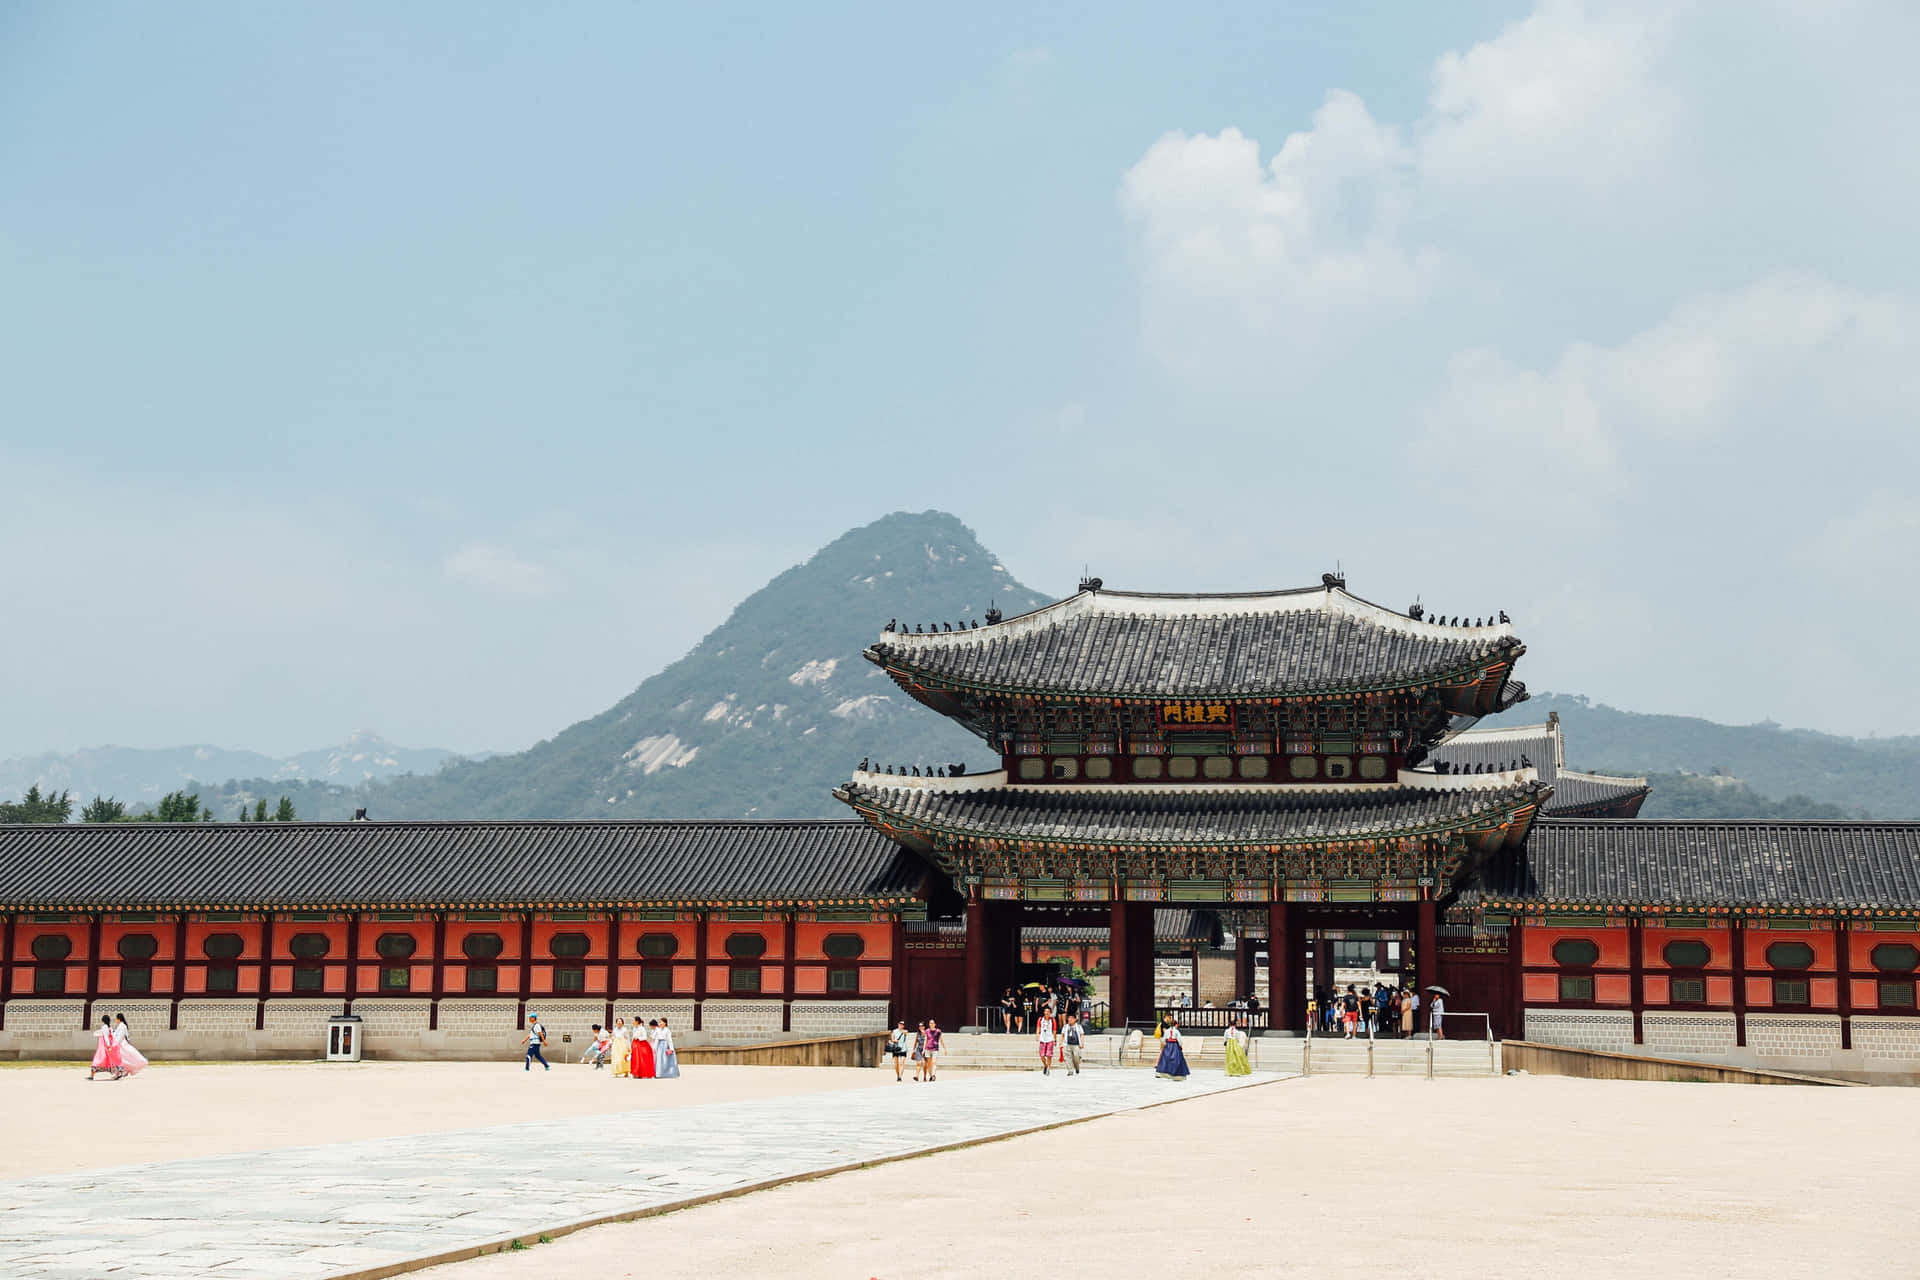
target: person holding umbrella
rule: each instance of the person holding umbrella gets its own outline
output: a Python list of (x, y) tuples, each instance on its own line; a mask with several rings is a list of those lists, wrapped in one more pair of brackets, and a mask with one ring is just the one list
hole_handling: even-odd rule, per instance
[(1433, 1037), (1437, 1039), (1444, 1039), (1443, 1021), (1445, 1010), (1445, 997), (1449, 994), (1444, 987), (1434, 985), (1427, 988), (1431, 996), (1430, 1007), (1430, 1026)]

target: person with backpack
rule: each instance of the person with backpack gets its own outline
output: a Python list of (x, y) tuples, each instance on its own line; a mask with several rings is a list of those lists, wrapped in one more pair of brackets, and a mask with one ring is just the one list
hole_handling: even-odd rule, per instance
[(1345, 1031), (1344, 1039), (1355, 1039), (1358, 1027), (1360, 1012), (1360, 1001), (1354, 985), (1349, 983), (1341, 1002)]
[(1036, 1022), (1036, 1038), (1043, 1075), (1050, 1075), (1056, 1036), (1054, 1019), (1046, 1009), (1042, 1007)]
[(1077, 1013), (1069, 1012), (1063, 1034), (1064, 1061), (1070, 1075), (1076, 1075), (1081, 1072), (1085, 1030), (1080, 1021)]
[(525, 1048), (525, 1059), (522, 1070), (530, 1071), (532, 1063), (537, 1059), (545, 1069), (550, 1071), (551, 1067), (543, 1055), (543, 1049), (547, 1041), (547, 1032), (540, 1023), (536, 1014), (528, 1014), (527, 1027), (523, 1041)]

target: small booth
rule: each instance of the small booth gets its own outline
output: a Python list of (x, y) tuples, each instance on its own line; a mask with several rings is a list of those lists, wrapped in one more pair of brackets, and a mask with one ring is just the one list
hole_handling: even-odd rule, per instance
[(325, 1060), (329, 1062), (359, 1062), (362, 1058), (362, 1020), (357, 1014), (328, 1017)]

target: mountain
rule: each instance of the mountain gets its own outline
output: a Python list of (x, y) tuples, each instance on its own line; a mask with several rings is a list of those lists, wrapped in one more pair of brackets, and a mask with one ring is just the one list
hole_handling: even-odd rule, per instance
[(978, 619), (994, 604), (1011, 617), (1049, 599), (1017, 583), (965, 525), (949, 514), (896, 513), (847, 533), (751, 595), (685, 656), (644, 682), (616, 706), (520, 753), (449, 764), (434, 776), (399, 779), (367, 789), (365, 803), (375, 818), (793, 818), (842, 816), (829, 791), (865, 756), (892, 763), (986, 762), (985, 744), (907, 697), (861, 655), (891, 617), (910, 624)]
[(107, 746), (63, 754), (50, 753), (0, 762), (0, 796), (15, 796), (37, 783), (43, 791), (69, 791), (83, 803), (96, 795), (114, 796), (135, 809), (177, 789), (207, 788), (233, 779), (253, 779), (265, 787), (296, 782), (321, 782), (349, 788), (370, 781), (414, 773), (432, 773), (457, 755), (442, 749), (400, 747), (369, 731), (361, 731), (342, 744), (280, 757), (207, 745), (152, 749)]
[[(1817, 808), (1796, 816), (1834, 817), (1832, 810), (1853, 818), (1920, 819), (1920, 737), (1857, 739), (1764, 723), (1735, 727), (1695, 718), (1623, 711), (1575, 695), (1537, 694), (1502, 718), (1517, 723), (1538, 722), (1551, 710), (1559, 713), (1566, 736), (1568, 763), (1571, 767), (1632, 774), (1697, 775), (1703, 785), (1723, 788), (1716, 798), (1687, 785), (1668, 784), (1664, 799), (1659, 779), (1641, 817), (1736, 816), (1719, 810), (1739, 795), (1724, 790), (1732, 782), (1742, 783), (1755, 797), (1782, 800), (1799, 796)], [(1682, 803), (1678, 793), (1686, 789), (1693, 798)], [(1788, 817), (1771, 811), (1748, 816)]]

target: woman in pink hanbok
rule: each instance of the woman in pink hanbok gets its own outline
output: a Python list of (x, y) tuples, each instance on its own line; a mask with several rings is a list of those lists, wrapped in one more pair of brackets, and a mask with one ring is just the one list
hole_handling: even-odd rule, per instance
[(90, 1082), (99, 1071), (107, 1071), (112, 1079), (118, 1079), (120, 1075), (121, 1057), (112, 1018), (102, 1014), (101, 1025), (96, 1031), (96, 1047), (87, 1077)]
[(148, 1060), (130, 1042), (130, 1029), (123, 1014), (115, 1015), (114, 1037), (117, 1043), (120, 1071), (124, 1077), (136, 1074), (148, 1065)]

